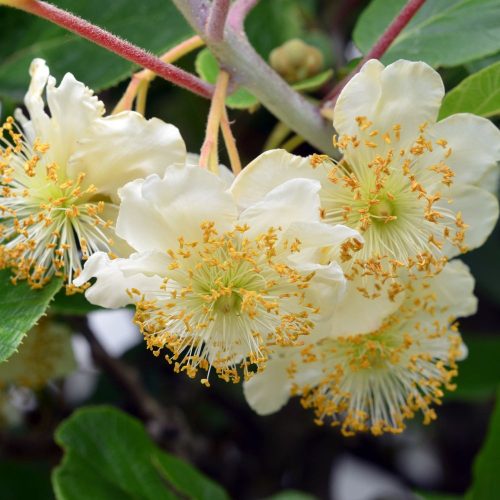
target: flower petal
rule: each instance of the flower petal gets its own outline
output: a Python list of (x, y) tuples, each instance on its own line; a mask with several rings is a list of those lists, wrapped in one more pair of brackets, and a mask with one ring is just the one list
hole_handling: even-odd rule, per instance
[(441, 101), (444, 95), (444, 87), (440, 75), (425, 63), (399, 60), (385, 67), (378, 60), (369, 60), (344, 88), (339, 97), (335, 106), (333, 124), (338, 134), (357, 135), (359, 130), (355, 117), (366, 117), (381, 134), (392, 130), (394, 125), (401, 125), (400, 147), (405, 147), (413, 142), (418, 136), (419, 126), (426, 122), (432, 123), (436, 121)]
[(133, 254), (129, 259), (115, 259), (111, 260), (105, 252), (97, 252), (88, 259), (80, 276), (72, 282), (77, 286), (81, 286), (91, 279), (96, 277), (96, 282), (84, 293), (89, 302), (108, 308), (118, 308), (134, 302), (127, 293), (128, 289), (136, 288), (146, 295), (149, 291), (158, 290), (164, 281), (160, 274), (168, 264), (167, 254), (153, 253)]
[(320, 204), (319, 193), (321, 186), (319, 182), (312, 179), (296, 178), (288, 180), (274, 188), (263, 196), (262, 200), (250, 206), (241, 213), (239, 219), (239, 224), (249, 224), (250, 230), (244, 234), (250, 237), (256, 237), (260, 232), (265, 232), (271, 227), (281, 227), (284, 231), (292, 222), (301, 221), (307, 222), (320, 221)]
[(67, 73), (63, 78), (60, 85), (56, 88), (56, 80), (50, 75), (47, 86), (47, 101), (51, 116), (52, 140), (50, 147), (51, 156), (62, 165), (66, 164), (70, 156), (75, 150), (77, 143), (84, 135), (95, 120), (104, 114), (104, 105), (97, 97), (93, 95), (93, 91), (77, 80), (71, 73)]
[(215, 175), (200, 168), (181, 165), (172, 165), (166, 169), (164, 179), (154, 175), (150, 176), (143, 182), (135, 181), (119, 191), (122, 203), (117, 223), (117, 233), (139, 251), (155, 249), (164, 251), (178, 246), (178, 238), (182, 236), (187, 241), (198, 241), (201, 235), (200, 224), (205, 221), (215, 222), (217, 231), (222, 232), (230, 230), (236, 220), (236, 207), (230, 195), (226, 192), (224, 183)]
[(137, 178), (144, 178), (149, 175), (155, 173), (163, 175), (167, 166), (173, 164), (184, 164), (186, 156), (186, 150), (185, 145), (177, 128), (158, 119), (154, 118), (147, 120), (138, 113), (125, 111), (118, 114), (95, 120), (84, 139), (81, 140), (77, 151), (70, 159), (68, 170), (72, 177), (83, 171), (86, 175), (86, 183), (95, 185), (101, 194), (106, 194), (116, 199), (117, 190), (128, 182)]
[(49, 76), (49, 69), (46, 63), (43, 59), (36, 58), (31, 63), (29, 71), (31, 78), (29, 89), (25, 96), (24, 102), (29, 113), (32, 127), (36, 136), (43, 142), (50, 142), (50, 136), (48, 135), (50, 128), (50, 119), (44, 110), (45, 104), (42, 95)]
[(279, 411), (288, 401), (290, 397), (290, 392), (292, 384), (287, 372), (287, 368), (290, 362), (288, 357), (277, 357), (269, 360), (263, 372), (256, 374), (243, 384), (243, 389), (246, 400), (252, 409), (259, 415), (268, 415)]
[(363, 278), (357, 278), (353, 281), (348, 281), (346, 292), (342, 300), (337, 306), (333, 314), (329, 334), (329, 338), (335, 338), (341, 336), (348, 336), (362, 334), (367, 334), (376, 331), (381, 325), (384, 319), (397, 310), (402, 299), (402, 294), (397, 295), (397, 299), (393, 301), (389, 299), (386, 291), (382, 290), (379, 297), (375, 298), (365, 298), (357, 288), (363, 286)]
[[(461, 213), (464, 223), (468, 226), (465, 231), (464, 245), (470, 250), (477, 248), (483, 244), (491, 233), (499, 217), (499, 206), (497, 198), (486, 190), (470, 185), (453, 186), (449, 192), (449, 196), (453, 201), (451, 207), (455, 213)], [(443, 252), (446, 256), (451, 257), (456, 256), (460, 251), (454, 247), (450, 248), (450, 244), (445, 244)], [(436, 208), (445, 214), (449, 208), (444, 201), (436, 204)], [(449, 227), (456, 229), (453, 223)]]
[[(425, 162), (429, 166), (442, 161), (454, 171), (454, 183), (478, 184), (481, 178), (489, 173), (492, 169), (498, 170), (497, 163), (500, 159), (500, 131), (487, 119), (470, 114), (463, 113), (453, 115), (429, 127), (426, 131), (433, 140), (444, 139), (447, 143), (444, 149), (436, 145), (431, 153), (427, 153), (418, 158), (417, 163)], [(446, 159), (443, 155), (451, 147), (451, 154)]]
[(306, 178), (319, 180), (326, 179), (326, 175), (322, 166), (314, 169), (310, 162), (310, 157), (303, 157), (297, 156), (280, 149), (265, 152), (256, 158), (237, 175), (230, 190), (238, 205), (242, 208), (246, 208), (262, 199), (266, 194), (279, 185), (288, 180), (298, 178)]
[(478, 300), (473, 294), (475, 281), (467, 265), (457, 258), (447, 264), (440, 273), (429, 281), (430, 287), (437, 297), (436, 302), (439, 307), (443, 309), (447, 317), (452, 316), (456, 318), (470, 316), (476, 313)]

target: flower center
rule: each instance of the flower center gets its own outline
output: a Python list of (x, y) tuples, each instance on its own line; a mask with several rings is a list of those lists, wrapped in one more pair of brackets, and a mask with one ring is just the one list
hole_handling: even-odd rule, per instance
[[(298, 337), (311, 333), (318, 310), (308, 299), (307, 290), (314, 273), (300, 274), (287, 263), (289, 253), (300, 251), (298, 242), (281, 241), (280, 229), (272, 228), (254, 238), (246, 237), (249, 226), (238, 226), (232, 231), (220, 234), (216, 231), (214, 222), (206, 222), (201, 225), (203, 237), (200, 241), (187, 242), (183, 237), (178, 238), (179, 248), (166, 251), (171, 260), (166, 273), (162, 290), (152, 293), (152, 298), (146, 298), (137, 290), (131, 290), (132, 296), (136, 295), (136, 320), (151, 350), (157, 355), (165, 347), (171, 352), (164, 357), (170, 362), (174, 362), (177, 371), (184, 371), (193, 378), (199, 368), (209, 371), (212, 367), (223, 380), (236, 382), (240, 380), (239, 368), (243, 369), (243, 377), (251, 377), (250, 367), (263, 367), (271, 345), (294, 345)], [(201, 382), (208, 386), (208, 376)]]
[(390, 201), (386, 198), (379, 198), (376, 202), (370, 206), (369, 211), (371, 215), (374, 222), (379, 223), (386, 223), (396, 219), (393, 217), (395, 212), (394, 203)]
[(0, 212), (2, 219), (0, 226), (0, 268), (12, 267), (15, 279), (26, 279), (34, 288), (43, 285), (54, 275), (65, 277), (67, 289), (74, 292), (75, 288), (71, 283), (82, 267), (81, 260), (98, 250), (109, 251), (112, 243), (110, 236), (111, 221), (104, 219), (105, 206), (108, 200), (96, 200), (96, 187), (85, 182), (85, 174), (81, 173), (74, 179), (69, 179), (64, 165), (59, 165), (46, 154), (50, 148), (48, 144), (42, 144), (37, 138), (32, 144), (25, 138), (12, 118), (8, 118), (5, 124), (0, 127)]

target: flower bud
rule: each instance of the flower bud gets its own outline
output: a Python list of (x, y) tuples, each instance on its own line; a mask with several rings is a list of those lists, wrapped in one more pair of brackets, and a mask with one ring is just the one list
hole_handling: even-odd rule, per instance
[(304, 80), (317, 74), (322, 70), (324, 62), (322, 52), (315, 47), (307, 44), (299, 39), (291, 39), (282, 45), (276, 48), (270, 53), (269, 60), (272, 67), (287, 81), (292, 83)]

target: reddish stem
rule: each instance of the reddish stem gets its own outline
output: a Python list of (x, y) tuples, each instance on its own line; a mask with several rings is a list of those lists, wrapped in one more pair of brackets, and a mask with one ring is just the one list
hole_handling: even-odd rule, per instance
[(152, 71), (164, 79), (203, 97), (211, 98), (214, 87), (191, 74), (173, 65), (166, 63), (144, 50), (79, 17), (45, 2), (36, 0), (21, 0), (11, 4), (16, 8), (50, 21), (106, 49), (119, 55), (124, 58)]
[(223, 41), (224, 29), (230, 5), (230, 0), (213, 0), (207, 22), (206, 30), (206, 34), (209, 39), (214, 42)]
[(366, 62), (371, 59), (379, 59), (388, 49), (396, 38), (411, 20), (419, 9), (425, 2), (425, 0), (409, 0), (399, 13), (390, 24), (377, 41), (349, 75), (339, 82), (325, 98), (323, 102), (323, 108), (329, 108), (333, 107), (339, 95), (348, 82), (355, 76)]
[(244, 22), (248, 14), (258, 2), (260, 0), (236, 0), (231, 7), (229, 15), (228, 20), (232, 28), (240, 32), (244, 32)]

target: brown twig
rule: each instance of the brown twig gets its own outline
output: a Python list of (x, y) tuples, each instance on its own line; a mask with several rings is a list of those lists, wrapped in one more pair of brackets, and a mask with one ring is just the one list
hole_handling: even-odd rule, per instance
[(170, 444), (175, 441), (177, 451), (184, 455), (190, 455), (195, 448), (196, 443), (185, 420), (178, 410), (164, 407), (146, 390), (141, 381), (138, 371), (133, 367), (116, 358), (109, 356), (92, 331), (88, 324), (86, 317), (76, 316), (70, 318), (70, 322), (74, 329), (83, 335), (89, 344), (94, 361), (103, 371), (107, 373), (115, 384), (124, 391), (139, 416), (146, 421), (147, 428), (154, 438), (159, 439), (163, 436), (168, 436)]

